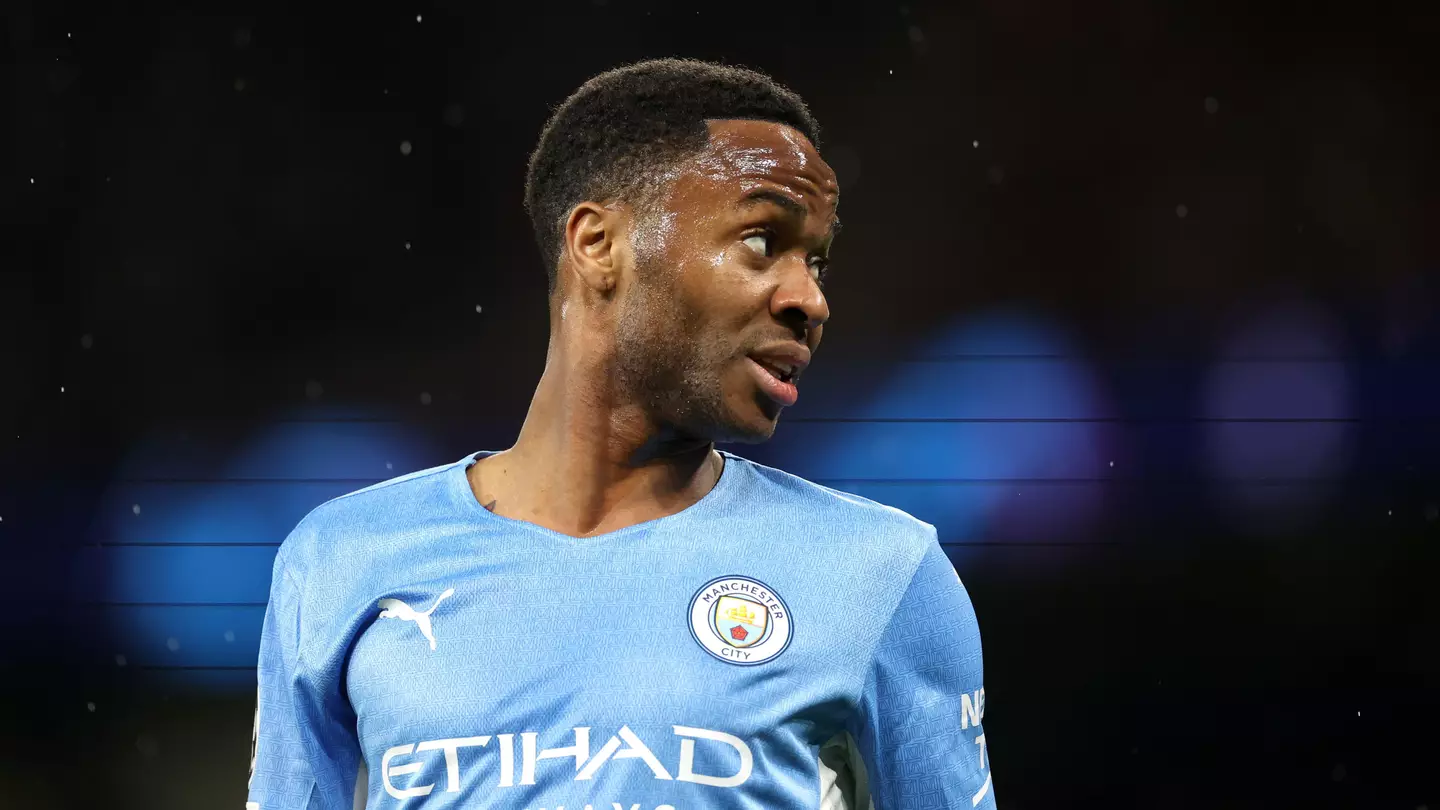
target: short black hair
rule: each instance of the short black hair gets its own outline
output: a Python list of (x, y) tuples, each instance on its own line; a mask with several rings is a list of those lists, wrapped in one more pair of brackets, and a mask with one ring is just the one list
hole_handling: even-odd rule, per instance
[(548, 291), (554, 292), (565, 221), (574, 206), (585, 200), (642, 202), (666, 169), (703, 149), (709, 142), (707, 119), (747, 119), (773, 121), (794, 127), (819, 148), (819, 127), (802, 98), (767, 75), (748, 68), (689, 59), (667, 58), (643, 61), (615, 68), (590, 78), (556, 108), (543, 129), (538, 144), (529, 159), (525, 185), (525, 204), (548, 276)]

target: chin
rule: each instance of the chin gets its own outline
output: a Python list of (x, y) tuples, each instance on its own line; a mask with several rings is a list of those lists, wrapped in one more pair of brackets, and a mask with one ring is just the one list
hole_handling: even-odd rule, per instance
[(776, 426), (776, 422), (770, 422), (763, 425), (749, 426), (743, 429), (731, 429), (722, 437), (714, 439), (718, 442), (742, 444), (758, 444), (767, 441), (773, 436)]
[(756, 403), (741, 413), (734, 410), (726, 414), (725, 423), (717, 433), (723, 434), (723, 438), (717, 437), (714, 441), (745, 444), (756, 444), (765, 442), (772, 437), (777, 427), (780, 413), (783, 408), (766, 399), (762, 403), (758, 397)]
[(759, 444), (769, 440), (775, 432), (783, 406), (763, 394), (747, 376), (741, 379), (726, 380), (719, 386), (693, 392), (681, 399), (686, 404), (672, 413), (669, 421), (683, 432), (718, 443)]

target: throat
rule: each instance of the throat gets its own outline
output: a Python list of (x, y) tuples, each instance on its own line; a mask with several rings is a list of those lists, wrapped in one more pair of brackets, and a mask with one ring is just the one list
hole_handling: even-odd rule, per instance
[[(673, 484), (673, 470), (653, 469), (611, 487), (564, 487), (564, 497), (557, 499), (546, 496), (554, 482), (529, 480), (518, 471), (480, 462), (472, 465), (465, 471), (472, 494), (480, 506), (499, 517), (528, 523), (573, 537), (593, 537), (670, 516), (689, 508), (702, 499), (718, 484), (725, 463), (723, 457), (713, 451), (698, 473), (686, 476), (688, 485), (672, 490), (664, 484)], [(500, 512), (498, 503), (501, 495), (506, 496), (505, 512)]]

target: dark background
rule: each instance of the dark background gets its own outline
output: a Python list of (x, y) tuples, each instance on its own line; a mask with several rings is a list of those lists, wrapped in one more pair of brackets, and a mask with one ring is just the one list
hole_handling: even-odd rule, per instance
[(7, 135), (0, 284), (0, 641), (0, 807), (240, 808), (244, 800), (254, 694), (254, 651), (274, 547), (310, 506), (376, 481), (510, 443), (544, 363), (544, 277), (520, 203), (525, 160), (550, 109), (593, 73), (639, 58), (680, 54), (760, 67), (805, 96), (824, 126), (821, 148), (840, 176), (845, 224), (828, 289), (834, 316), (804, 396), (769, 445), (728, 449), (906, 509), (936, 524), (981, 616), (987, 671), (987, 731), (1001, 807), (1439, 807), (1440, 362), (1435, 13), (1355, 3), (1065, 2), (691, 4), (611, 0), (572, 4), (205, 5), (22, 3), (6, 12)]

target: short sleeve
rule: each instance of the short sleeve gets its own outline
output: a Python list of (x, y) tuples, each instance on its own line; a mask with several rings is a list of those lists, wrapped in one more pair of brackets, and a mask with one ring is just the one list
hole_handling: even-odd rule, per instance
[(969, 595), (930, 528), (930, 543), (876, 648), (860, 702), (849, 729), (858, 744), (869, 780), (875, 810), (916, 810), (995, 807), (986, 740), (981, 723), (984, 711), (983, 669), (979, 628)]
[(339, 673), (308, 671), (302, 657), (305, 617), (302, 612), (302, 590), (286, 563), (283, 545), (273, 568), (269, 597), (263, 621), (258, 661), (258, 689), (246, 810), (352, 810), (354, 785), (359, 763), (355, 716), (341, 688)]

